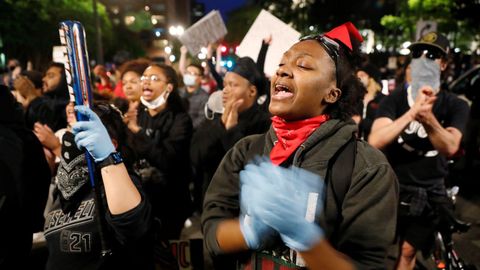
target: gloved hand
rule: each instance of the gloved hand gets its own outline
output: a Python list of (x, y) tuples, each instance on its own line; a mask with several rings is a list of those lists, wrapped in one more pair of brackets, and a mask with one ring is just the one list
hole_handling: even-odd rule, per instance
[[(250, 249), (259, 250), (263, 248), (273, 239), (278, 235), (274, 229), (267, 225), (258, 218), (251, 215), (251, 211), (252, 207), (255, 207), (256, 202), (261, 199), (258, 193), (254, 191), (254, 187), (242, 184), (241, 187), (240, 199), (241, 211), (239, 220), (241, 230), (247, 245)], [(240, 180), (254, 176), (254, 175), (251, 171), (257, 168), (251, 168), (240, 172)], [(245, 167), (247, 168), (254, 165), (249, 164)]]
[(325, 236), (321, 227), (314, 223), (315, 216), (322, 212), (324, 183), (320, 176), (302, 169), (294, 167), (288, 169), (276, 166), (269, 161), (262, 161), (257, 165), (253, 165), (246, 166), (243, 179), (241, 178), (242, 184), (251, 188), (252, 198), (250, 211), (253, 218), (257, 218), (280, 233), (281, 236), (286, 245), (298, 251), (305, 251), (310, 249)]
[(79, 149), (85, 148), (90, 154), (94, 158), (95, 162), (100, 162), (107, 158), (111, 153), (115, 151), (115, 148), (105, 127), (98, 116), (89, 108), (85, 106), (75, 106), (75, 110), (86, 117), (87, 121), (79, 121), (73, 125), (72, 131), (75, 136), (75, 141)]

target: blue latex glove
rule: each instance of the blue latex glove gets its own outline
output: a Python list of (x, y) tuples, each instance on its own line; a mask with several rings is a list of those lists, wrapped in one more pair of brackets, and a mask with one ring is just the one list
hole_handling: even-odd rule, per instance
[(321, 227), (314, 223), (315, 216), (320, 214), (323, 209), (323, 195), (324, 183), (320, 176), (302, 169), (294, 167), (288, 169), (276, 166), (269, 161), (263, 161), (256, 165), (252, 165), (246, 166), (244, 177), (241, 178), (242, 184), (251, 188), (251, 215), (255, 218), (261, 219), (265, 223), (279, 232), (283, 240), (287, 246), (298, 251), (305, 251), (310, 249), (325, 236)]
[[(246, 185), (242, 185), (241, 188), (240, 200), (241, 208), (240, 218), (239, 218), (241, 230), (248, 247), (255, 250), (259, 250), (263, 248), (268, 244), (270, 240), (274, 239), (277, 234), (275, 230), (267, 225), (258, 218), (251, 215), (251, 211), (252, 207), (255, 207), (254, 203), (261, 198), (254, 198), (254, 196), (258, 196), (258, 193), (253, 190), (253, 187)], [(251, 172), (247, 170), (240, 172), (240, 179), (249, 178), (253, 176)], [(248, 167), (253, 165), (247, 165)]]
[(98, 116), (89, 108), (85, 106), (75, 106), (75, 111), (85, 116), (88, 121), (79, 121), (73, 125), (72, 132), (75, 136), (75, 141), (80, 150), (81, 149), (85, 148), (90, 154), (96, 162), (100, 162), (107, 158), (111, 153), (115, 151), (115, 148), (105, 127)]

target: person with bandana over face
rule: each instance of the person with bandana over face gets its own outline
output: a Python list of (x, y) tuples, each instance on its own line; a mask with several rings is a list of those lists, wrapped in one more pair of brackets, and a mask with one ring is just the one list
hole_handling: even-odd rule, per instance
[[(357, 126), (351, 117), (362, 98), (364, 89), (355, 75), (354, 58), (363, 39), (352, 23), (345, 23), (324, 34), (305, 37), (285, 52), (271, 81), (269, 109), (273, 116), (271, 126), (267, 133), (247, 137), (238, 142), (224, 157), (214, 176), (205, 196), (202, 223), (206, 246), (211, 255), (217, 258), (223, 257), (224, 269), (235, 269), (235, 264), (225, 265), (229, 261), (234, 260), (240, 269), (357, 269), (385, 269), (384, 261), (387, 248), (394, 241), (397, 198), (397, 182), (393, 171), (381, 152), (355, 137)], [(352, 167), (348, 181), (349, 185), (341, 204), (337, 199), (334, 187), (341, 178), (329, 177), (329, 162), (341, 149), (350, 145), (357, 150), (346, 153), (351, 156), (350, 164), (339, 164), (342, 168)]]
[(178, 86), (177, 75), (173, 67), (157, 64), (152, 64), (145, 69), (141, 78), (142, 90), (141, 103), (138, 108), (137, 117), (130, 118), (128, 124), (129, 129), (134, 133), (134, 138), (137, 144), (136, 149), (139, 155), (139, 161), (136, 165), (136, 169), (142, 177), (143, 186), (152, 203), (153, 213), (156, 218), (160, 219), (162, 227), (161, 232), (164, 239), (178, 239), (186, 219), (191, 213), (191, 204), (188, 184), (191, 180), (191, 168), (189, 156), (190, 142), (192, 134), (192, 122), (185, 110), (181, 99), (178, 93)]
[(400, 201), (398, 230), (400, 238), (400, 254), (397, 263), (397, 269), (413, 269), (415, 265), (415, 256), (417, 249), (428, 253), (433, 243), (433, 232), (436, 228), (436, 217), (434, 213), (438, 211), (449, 210), (451, 203), (446, 196), (444, 179), (448, 172), (447, 159), (458, 151), (468, 117), (469, 109), (467, 103), (453, 94), (441, 89), (441, 73), (446, 70), (449, 45), (448, 39), (440, 33), (430, 32), (409, 47), (412, 53), (411, 70), (411, 83), (407, 89), (399, 89), (393, 92), (383, 100), (377, 112), (377, 117), (373, 124), (369, 139), (370, 143), (375, 147), (383, 149), (400, 182)]

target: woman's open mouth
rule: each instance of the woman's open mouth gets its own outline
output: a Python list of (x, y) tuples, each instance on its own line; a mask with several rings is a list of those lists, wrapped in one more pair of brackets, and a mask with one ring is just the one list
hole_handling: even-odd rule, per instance
[(291, 89), (287, 86), (282, 84), (276, 84), (272, 95), (272, 98), (279, 100), (288, 99), (288, 98), (292, 98), (294, 94), (293, 93)]

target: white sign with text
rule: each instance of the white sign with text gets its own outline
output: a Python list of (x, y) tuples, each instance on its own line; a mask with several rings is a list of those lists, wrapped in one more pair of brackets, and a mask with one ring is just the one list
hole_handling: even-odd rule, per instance
[(271, 34), (272, 40), (266, 55), (264, 70), (265, 74), (271, 76), (276, 72), (279, 63), (284, 52), (288, 50), (293, 44), (297, 42), (301, 34), (297, 31), (270, 13), (264, 10), (262, 10), (259, 14), (237, 49), (237, 55), (241, 57), (249, 56), (256, 61), (262, 44), (262, 40), (269, 37)]

